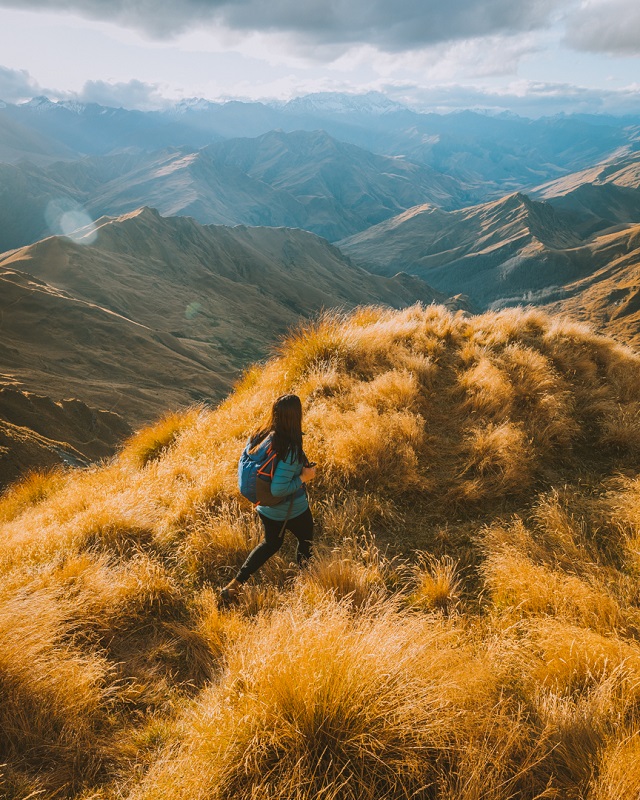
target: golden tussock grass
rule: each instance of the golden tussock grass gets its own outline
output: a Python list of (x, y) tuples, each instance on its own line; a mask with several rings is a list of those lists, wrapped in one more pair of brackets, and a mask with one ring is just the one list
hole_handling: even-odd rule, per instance
[(552, 619), (541, 619), (534, 622), (529, 626), (528, 632), (533, 648), (529, 669), (531, 678), (536, 685), (551, 689), (553, 693), (567, 696), (586, 695), (595, 688), (607, 684), (609, 700), (615, 691), (618, 695), (615, 705), (623, 718), (628, 711), (633, 711), (640, 699), (640, 647), (634, 642), (626, 642), (615, 636), (600, 634), (592, 630)]
[[(640, 670), (640, 496), (638, 432), (640, 357), (630, 350), (579, 325), (518, 308), (472, 317), (435, 306), (403, 309), (363, 308), (350, 315), (329, 314), (289, 335), (271, 361), (247, 371), (232, 394), (216, 408), (171, 415), (133, 437), (112, 462), (75, 472), (26, 477), (0, 501), (0, 796), (20, 800), (34, 792), (45, 800), (141, 800), (148, 798), (307, 800), (399, 800), (624, 799), (637, 793), (637, 771), (619, 769), (620, 758), (636, 758)], [(248, 585), (234, 608), (220, 607), (216, 588), (231, 576), (262, 533), (254, 514), (238, 497), (235, 471), (240, 450), (282, 392), (298, 392), (304, 407), (305, 451), (318, 465), (318, 478), (309, 486), (318, 539), (315, 558), (299, 573), (291, 537)]]
[(454, 610), (460, 598), (462, 583), (458, 570), (458, 562), (450, 556), (446, 555), (438, 558), (430, 554), (422, 554), (415, 569), (415, 588), (410, 596), (410, 601), (413, 606), (424, 610), (450, 612)]
[(184, 412), (173, 412), (167, 415), (154, 425), (143, 428), (131, 437), (123, 446), (122, 459), (130, 459), (136, 466), (145, 467), (149, 462), (159, 459), (174, 444), (179, 436), (190, 427), (195, 425), (201, 412), (197, 407)]
[(329, 596), (358, 608), (382, 599), (388, 595), (387, 586), (387, 574), (389, 566), (375, 545), (369, 540), (345, 540), (341, 546), (328, 550), (320, 549), (305, 570), (300, 580), (299, 592), (312, 604), (315, 599), (319, 601)]
[(0, 522), (6, 522), (10, 521), (24, 510), (45, 500), (61, 487), (64, 482), (64, 472), (57, 468), (52, 470), (31, 472), (6, 489), (0, 497)]
[(436, 644), (449, 635), (436, 627), (428, 631), (421, 621), (390, 619), (383, 610), (354, 617), (342, 606), (328, 600), (311, 609), (304, 605), (277, 612), (246, 637), (229, 653), (228, 670), (222, 683), (205, 691), (193, 712), (185, 716), (181, 749), (154, 768), (134, 797), (282, 797), (400, 797), (422, 790), (436, 778), (439, 755), (446, 757), (458, 711), (449, 700), (441, 663), (448, 657)]
[(521, 615), (551, 615), (580, 623), (596, 630), (611, 631), (623, 623), (623, 615), (618, 602), (607, 591), (604, 586), (558, 569), (553, 569), (533, 562), (516, 550), (505, 548), (501, 552), (488, 556), (483, 565), (486, 583), (493, 603), (500, 609), (509, 609), (511, 613)]
[(111, 665), (97, 653), (87, 652), (70, 642), (68, 621), (69, 607), (44, 590), (23, 591), (12, 597), (3, 598), (0, 604), (0, 690), (2, 697), (0, 708), (0, 752), (18, 768), (29, 769), (36, 774), (49, 771), (48, 783), (57, 789), (95, 776), (99, 765), (100, 733), (108, 717), (110, 699), (106, 684)]
[(318, 497), (311, 486), (310, 493), (314, 506), (314, 512), (320, 523), (324, 540), (330, 542), (340, 542), (371, 534), (374, 528), (396, 531), (402, 527), (402, 515), (390, 498), (371, 493), (360, 493), (351, 495), (343, 493), (333, 494), (328, 492)]
[(185, 574), (200, 582), (207, 579), (221, 583), (240, 567), (247, 553), (258, 540), (259, 535), (255, 520), (242, 512), (238, 503), (228, 503), (202, 514), (186, 529), (186, 533), (176, 552), (178, 563), (183, 567)]
[(603, 754), (599, 766), (599, 775), (596, 779), (590, 796), (595, 800), (609, 800), (614, 797), (620, 800), (635, 800), (640, 794), (640, 735), (637, 731), (632, 733), (626, 738), (613, 742)]

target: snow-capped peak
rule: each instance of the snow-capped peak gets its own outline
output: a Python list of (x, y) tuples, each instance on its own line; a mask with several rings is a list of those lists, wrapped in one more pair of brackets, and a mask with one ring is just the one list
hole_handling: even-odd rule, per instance
[(36, 111), (48, 111), (56, 107), (56, 104), (47, 97), (43, 95), (32, 98), (26, 102), (19, 104), (23, 107), (32, 109)]
[(60, 101), (58, 105), (74, 113), (79, 115), (85, 112), (87, 108), (86, 104), (83, 103), (76, 100), (68, 100), (64, 101)]
[(172, 109), (175, 113), (180, 114), (190, 112), (198, 112), (207, 111), (220, 104), (218, 104), (203, 98), (195, 97), (182, 99), (174, 105)]
[(405, 109), (403, 105), (391, 100), (380, 92), (371, 91), (363, 94), (355, 94), (331, 92), (315, 93), (295, 98), (284, 104), (284, 108), (289, 111), (300, 112), (318, 112), (339, 114), (356, 112), (380, 115)]

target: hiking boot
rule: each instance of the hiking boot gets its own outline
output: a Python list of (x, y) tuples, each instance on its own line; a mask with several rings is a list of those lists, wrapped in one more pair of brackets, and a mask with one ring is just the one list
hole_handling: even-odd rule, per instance
[(238, 602), (239, 589), (231, 589), (224, 587), (219, 591), (220, 604), (224, 606), (231, 605)]

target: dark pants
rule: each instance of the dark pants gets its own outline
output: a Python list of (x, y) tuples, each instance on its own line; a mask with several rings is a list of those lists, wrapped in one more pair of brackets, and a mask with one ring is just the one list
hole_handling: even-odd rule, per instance
[[(283, 520), (273, 520), (260, 514), (259, 515), (264, 527), (264, 540), (253, 549), (238, 572), (236, 580), (243, 584), (254, 573), (273, 555), (279, 550), (284, 541)], [(296, 538), (298, 542), (296, 557), (298, 565), (302, 566), (309, 558), (311, 554), (314, 521), (309, 508), (305, 512), (287, 521), (285, 529), (290, 531)]]

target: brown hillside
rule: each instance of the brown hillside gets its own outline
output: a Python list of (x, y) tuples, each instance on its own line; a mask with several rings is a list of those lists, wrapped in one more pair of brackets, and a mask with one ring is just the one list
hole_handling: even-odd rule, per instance
[(588, 321), (607, 333), (638, 348), (640, 344), (640, 226), (631, 226), (625, 230), (597, 237), (589, 246), (587, 256), (593, 270), (583, 278), (563, 286), (562, 299), (548, 304), (546, 308), (553, 313), (565, 313), (576, 319)]
[(392, 274), (400, 270), (419, 276), (441, 291), (451, 294), (464, 292), (477, 307), (486, 307), (494, 301), (520, 293), (536, 291), (556, 282), (567, 270), (564, 261), (554, 258), (554, 254), (582, 244), (582, 237), (575, 229), (573, 218), (553, 209), (550, 204), (533, 201), (524, 195), (517, 193), (493, 202), (449, 212), (428, 206), (419, 206), (338, 243), (341, 249), (356, 262), (382, 274)]
[(0, 489), (30, 470), (62, 465), (80, 466), (113, 455), (116, 449), (132, 431), (129, 425), (117, 414), (91, 408), (78, 400), (64, 400), (55, 402), (48, 397), (20, 391), (10, 387), (0, 388)]
[(598, 185), (611, 184), (632, 189), (640, 189), (640, 152), (626, 153), (606, 160), (596, 166), (567, 175), (539, 186), (532, 192), (535, 196), (545, 199), (563, 196), (574, 191), (578, 188), (585, 185)]
[(184, 404), (191, 392), (200, 392), (200, 396), (221, 395), (231, 376), (225, 381), (211, 369), (186, 354), (178, 341), (169, 336), (162, 342), (155, 331), (91, 302), (80, 300), (25, 273), (0, 264), (0, 306), (2, 310), (2, 339), (0, 349), (3, 384), (57, 398), (74, 397), (138, 423), (157, 415), (165, 408)]
[(220, 398), (247, 364), (266, 355), (272, 342), (300, 320), (328, 307), (353, 307), (361, 303), (382, 302), (395, 307), (445, 298), (421, 282), (375, 277), (350, 264), (339, 252), (317, 236), (299, 230), (211, 226), (202, 226), (188, 218), (163, 219), (156, 211), (144, 209), (114, 220), (105, 218), (97, 223), (97, 239), (92, 231), (75, 241), (57, 236), (0, 256), (0, 268), (3, 341), (0, 347), (0, 369), (13, 376), (21, 388), (55, 397), (73, 397), (121, 414), (138, 425), (180, 405)]
[[(290, 335), (271, 362), (250, 371), (218, 409), (173, 416), (135, 436), (116, 459), (100, 468), (36, 478), (12, 488), (0, 502), (0, 762), (5, 797), (143, 800), (209, 798), (452, 800), (479, 798), (627, 800), (640, 792), (637, 754), (640, 618), (637, 578), (640, 561), (640, 358), (632, 351), (581, 326), (534, 311), (507, 310), (474, 317), (416, 305), (400, 312), (368, 306), (347, 317), (328, 316)], [(292, 569), (289, 545), (264, 568), (234, 609), (220, 609), (214, 589), (238, 566), (259, 533), (251, 510), (238, 503), (234, 472), (240, 448), (276, 395), (295, 390), (304, 402), (305, 450), (319, 465), (319, 478), (309, 488), (319, 531), (315, 559), (303, 574)]]

